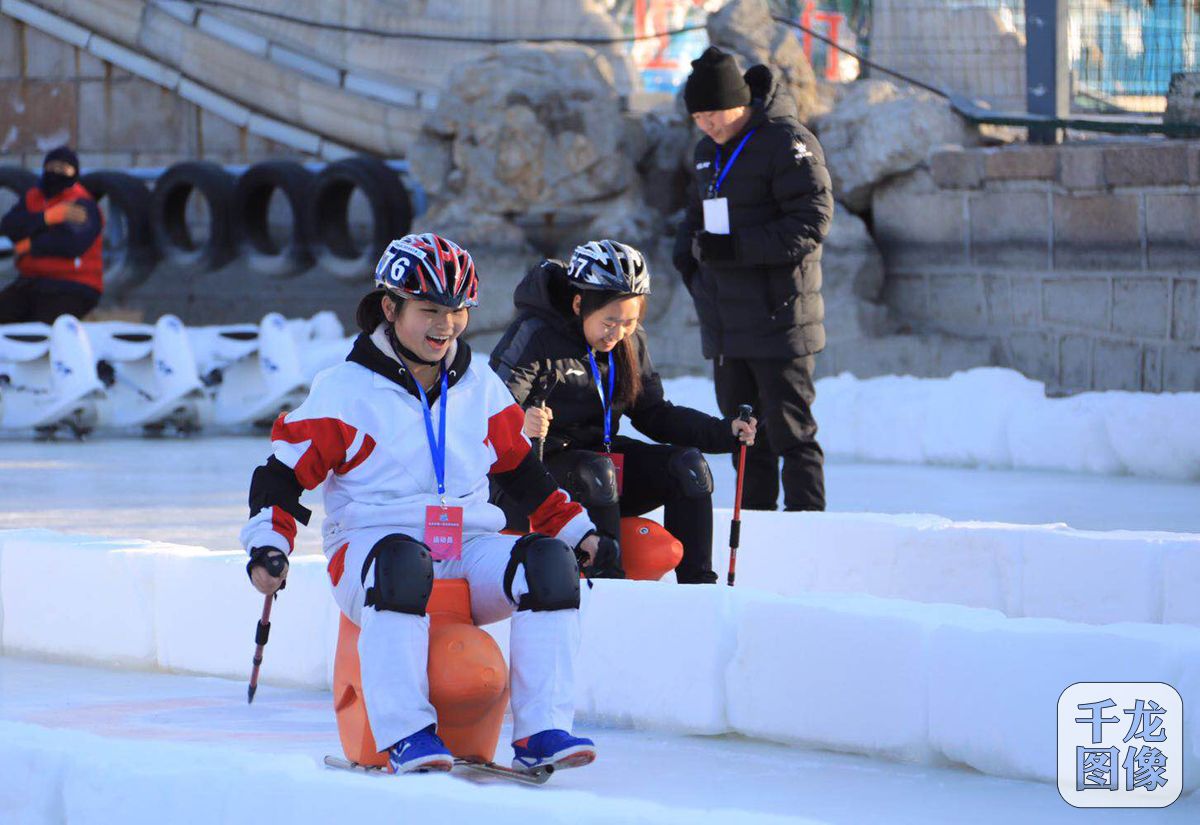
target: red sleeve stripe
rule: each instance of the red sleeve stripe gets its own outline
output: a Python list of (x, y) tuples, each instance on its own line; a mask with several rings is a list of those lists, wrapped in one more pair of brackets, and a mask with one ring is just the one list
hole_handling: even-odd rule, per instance
[(293, 468), (299, 481), (305, 489), (313, 489), (321, 483), (331, 470), (341, 473), (347, 472), (367, 459), (376, 443), (365, 434), (361, 446), (347, 463), (347, 452), (357, 440), (358, 432), (355, 428), (335, 418), (319, 418), (288, 422), (285, 415), (281, 415), (274, 424), (271, 435), (272, 441), (296, 444), (309, 443)]
[(344, 475), (365, 462), (374, 450), (376, 443), (372, 437), (359, 431), (357, 439), (361, 439), (361, 443), (357, 448), (352, 444), (347, 453), (347, 460), (334, 470), (338, 475)]
[(487, 440), (496, 452), (496, 458), (490, 470), (491, 474), (508, 472), (516, 468), (530, 451), (531, 446), (529, 441), (523, 433), (524, 411), (514, 402), (489, 418)]
[(271, 526), (273, 531), (285, 538), (288, 544), (289, 552), (294, 549), (294, 543), (297, 531), (296, 523), (294, 517), (288, 512), (277, 506), (273, 506), (271, 514)]
[(571, 501), (565, 492), (560, 489), (554, 491), (537, 509), (530, 517), (530, 525), (532, 531), (554, 536), (574, 518), (584, 511), (582, 506), (575, 502)]

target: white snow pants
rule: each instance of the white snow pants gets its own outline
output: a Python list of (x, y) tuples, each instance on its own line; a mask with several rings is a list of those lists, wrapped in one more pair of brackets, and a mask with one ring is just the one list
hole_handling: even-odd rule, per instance
[[(486, 625), (512, 616), (510, 635), (510, 682), (514, 741), (551, 728), (571, 731), (574, 711), (575, 664), (580, 638), (579, 610), (515, 611), (502, 590), (504, 575), (516, 537), (497, 534), (466, 537), (461, 560), (433, 562), (435, 579), (465, 578), (469, 583), (472, 618), (477, 625)], [(336, 548), (348, 542), (343, 573), (333, 592), (339, 608), (361, 629), (358, 645), (365, 707), (377, 746), (383, 749), (437, 721), (435, 711), (429, 700), (428, 672), (429, 617), (364, 608), (366, 589), (374, 585), (374, 562), (362, 579), (363, 562), (376, 542), (389, 534), (414, 534), (409, 528), (365, 528), (336, 535)], [(516, 572), (511, 588), (517, 600), (528, 591), (523, 564)]]

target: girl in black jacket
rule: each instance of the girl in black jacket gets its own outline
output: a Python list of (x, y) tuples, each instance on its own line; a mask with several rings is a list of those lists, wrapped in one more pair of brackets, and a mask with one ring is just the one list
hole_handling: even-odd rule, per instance
[[(712, 476), (702, 453), (730, 453), (739, 439), (752, 445), (756, 423), (719, 418), (665, 401), (660, 376), (653, 370), (641, 321), (649, 291), (649, 275), (642, 255), (635, 248), (604, 239), (577, 246), (568, 266), (550, 259), (528, 272), (513, 296), (519, 313), (492, 353), (490, 364), (526, 410), (525, 435), (543, 439), (546, 466), (573, 499), (584, 505), (599, 530), (618, 537), (621, 516), (635, 516), (665, 505), (664, 527), (683, 544), (684, 556), (675, 573), (680, 583), (712, 583)], [(651, 444), (617, 435), (623, 414), (639, 431), (659, 444)], [(509, 512), (503, 494), (496, 501)], [(525, 527), (510, 516), (511, 527)]]

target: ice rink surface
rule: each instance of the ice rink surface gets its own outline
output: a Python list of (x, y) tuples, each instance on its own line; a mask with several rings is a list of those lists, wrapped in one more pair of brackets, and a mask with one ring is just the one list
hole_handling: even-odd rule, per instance
[[(252, 469), (265, 460), (270, 448), (266, 435), (257, 436), (146, 439), (118, 438), (42, 443), (0, 439), (0, 478), (6, 479), (0, 529), (39, 527), (70, 532), (138, 538), (204, 546), (214, 550), (238, 549), (237, 532), (248, 515), (247, 492)], [(826, 467), (828, 506), (833, 512), (932, 513), (952, 519), (1034, 524), (1063, 522), (1080, 529), (1119, 529), (1200, 532), (1200, 484), (1131, 477), (850, 462), (830, 460)], [(708, 456), (716, 484), (715, 507), (730, 509), (734, 499), (734, 472), (727, 456)], [(299, 531), (296, 548), (302, 552), (319, 552), (320, 490), (304, 494), (301, 502), (315, 512), (309, 529)], [(718, 542), (724, 530), (718, 513)]]
[[(1193, 793), (1161, 811), (1083, 811), (1068, 807), (1049, 784), (998, 779), (962, 769), (907, 765), (729, 737), (687, 736), (582, 725), (577, 730), (596, 739), (601, 757), (588, 768), (559, 773), (541, 788), (516, 788), (495, 780), (471, 781), (487, 788), (538, 796), (553, 808), (556, 797), (564, 807), (563, 821), (570, 821), (568, 810), (584, 807), (601, 816), (610, 803), (622, 802), (614, 822), (639, 812), (652, 816), (656, 806), (668, 806), (685, 819), (706, 814), (721, 822), (751, 822), (767, 814), (826, 823), (973, 823), (1183, 823), (1200, 821), (1200, 801)], [(323, 754), (340, 752), (328, 693), (262, 686), (253, 705), (245, 704), (245, 683), (211, 678), (95, 669), (0, 657), (0, 763), (10, 775), (21, 768), (7, 763), (31, 725), (81, 735), (80, 747), (104, 749), (109, 738), (123, 740), (122, 755), (143, 759), (148, 768), (170, 760), (173, 770), (184, 773), (194, 758), (197, 772), (209, 777), (227, 762), (231, 773), (245, 758), (287, 772), (290, 779), (309, 784), (348, 779), (394, 794), (399, 801), (426, 782), (438, 788), (460, 780), (434, 776), (382, 777), (353, 776), (322, 767)], [(238, 785), (207, 789), (229, 815), (229, 823), (242, 821)], [(58, 790), (46, 786), (55, 778), (31, 778), (27, 801)], [(505, 730), (497, 756), (502, 760), (510, 757)], [(290, 792), (286, 786), (274, 790), (283, 796)]]

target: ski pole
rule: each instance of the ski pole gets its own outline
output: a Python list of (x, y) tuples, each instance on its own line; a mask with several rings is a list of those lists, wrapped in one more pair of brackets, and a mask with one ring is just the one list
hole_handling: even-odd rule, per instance
[[(727, 584), (734, 587), (737, 550), (740, 542), (740, 514), (743, 486), (743, 479), (747, 446), (743, 440), (740, 445), (740, 451), (737, 471), (734, 510), (730, 531), (730, 554)], [(752, 415), (752, 406), (743, 404), (739, 406), (738, 420), (749, 422)]]
[(252, 703), (256, 692), (259, 672), (263, 659), (264, 649), (269, 637), (270, 625), (270, 614), (275, 594), (269, 594), (265, 596), (262, 615), (257, 625), (255, 638), (256, 646), (248, 689), (248, 703)]

